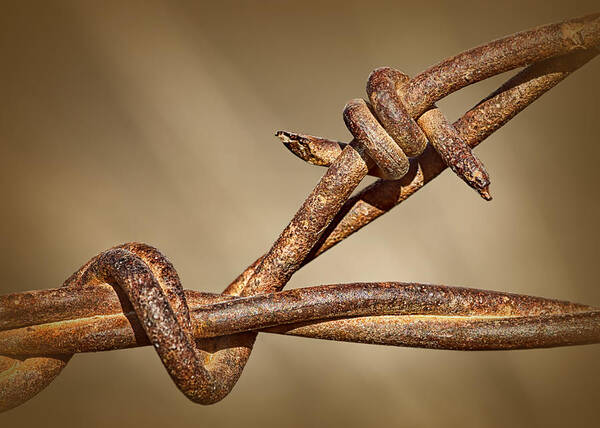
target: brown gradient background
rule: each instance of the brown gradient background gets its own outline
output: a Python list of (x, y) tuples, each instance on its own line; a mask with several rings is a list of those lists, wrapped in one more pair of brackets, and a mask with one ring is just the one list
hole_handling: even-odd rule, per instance
[[(324, 172), (293, 157), (274, 139), (274, 130), (287, 129), (342, 139), (349, 138), (340, 115), (346, 100), (363, 95), (368, 72), (379, 65), (395, 66), (412, 75), (450, 55), (508, 33), (594, 11), (595, 1), (481, 2), (310, 2), (1, 2), (0, 130), (2, 197), (0, 217), (0, 293), (55, 287), (93, 255), (118, 243), (135, 240), (155, 245), (172, 259), (187, 288), (217, 292), (268, 247)], [(467, 353), (344, 344), (263, 334), (235, 391), (218, 405), (204, 407), (190, 403), (176, 389), (151, 348), (76, 356), (60, 377), (31, 402), (0, 416), (0, 424), (7, 427), (196, 426), (433, 426), (590, 426), (597, 422), (600, 393), (600, 346), (527, 351)], [(494, 201), (486, 203), (448, 172), (412, 199), (306, 267), (291, 280), (290, 287), (354, 281), (399, 280), (452, 284), (560, 298), (590, 304), (600, 304), (597, 276), (599, 246), (598, 131), (599, 59), (573, 75), (490, 138), (478, 151), (492, 175)], [(464, 90), (438, 104), (452, 121), (507, 78), (502, 76)]]

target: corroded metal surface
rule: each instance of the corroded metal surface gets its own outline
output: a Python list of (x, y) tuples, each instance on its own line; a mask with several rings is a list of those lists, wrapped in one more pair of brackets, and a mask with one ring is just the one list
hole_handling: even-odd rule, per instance
[[(456, 130), (445, 118), (439, 109), (434, 104), (415, 121), (404, 104), (405, 87), (409, 84), (410, 78), (397, 70), (384, 66), (373, 71), (369, 77), (367, 85), (367, 92), (378, 118), (387, 132), (409, 156), (417, 156), (425, 150), (428, 140), (448, 166), (469, 185), (479, 192), (482, 197), (487, 200), (491, 199), (489, 192), (490, 179), (481, 161), (472, 153), (471, 149), (463, 140)], [(382, 137), (375, 140), (378, 146), (385, 147)], [(398, 179), (403, 176), (390, 177)], [(409, 170), (407, 166), (405, 173)], [(384, 175), (384, 178), (391, 178)]]
[(367, 93), (377, 117), (389, 134), (401, 148), (407, 156), (412, 157), (417, 156), (423, 152), (427, 144), (427, 137), (408, 112), (402, 101), (400, 94), (403, 85), (411, 79), (405, 74), (389, 67), (381, 67), (373, 71), (368, 78), (367, 87)]
[(361, 99), (353, 99), (344, 107), (344, 118), (346, 125), (354, 137), (353, 145), (360, 147), (364, 147), (369, 156), (375, 163), (383, 173), (383, 177), (387, 179), (398, 179), (404, 176), (409, 168), (409, 162), (407, 157), (399, 146), (388, 134), (384, 128), (373, 115), (369, 107), (365, 101)]
[[(234, 298), (217, 294), (186, 291), (187, 310), (194, 329), (189, 331), (197, 339), (216, 337), (257, 330), (295, 334), (302, 331), (304, 336), (343, 335), (345, 341), (379, 343), (377, 337), (387, 337), (387, 345), (406, 345), (412, 343), (403, 332), (412, 321), (455, 329), (456, 333), (445, 337), (446, 349), (503, 349), (507, 343), (523, 348), (583, 343), (600, 338), (600, 311), (589, 306), (543, 298), (484, 290), (421, 284), (388, 282), (384, 283), (359, 283), (326, 285), (258, 295), (246, 298)], [(89, 304), (85, 311), (75, 316), (68, 311), (55, 312), (50, 319), (42, 312), (36, 312), (26, 323), (15, 319), (6, 330), (0, 332), (0, 345), (6, 355), (38, 355), (104, 351), (153, 344), (145, 332), (164, 321), (153, 321), (149, 328), (135, 308), (121, 308), (118, 293), (107, 284), (100, 284), (100, 288), (113, 289), (111, 294), (101, 293), (101, 302), (110, 304), (101, 309), (94, 287), (87, 287), (83, 293), (75, 289), (52, 300), (57, 304), (72, 299), (80, 305)], [(505, 337), (503, 342), (473, 338), (466, 344), (457, 339), (467, 320), (476, 321), (480, 331), (513, 328), (518, 319), (522, 329)], [(580, 336), (579, 325), (561, 325), (566, 315), (590, 318), (588, 336)], [(553, 339), (534, 337), (535, 341), (523, 341), (528, 337), (523, 328), (534, 329), (542, 325), (553, 332), (560, 331)], [(135, 257), (122, 251), (123, 247), (107, 251), (97, 259), (102, 263), (118, 254), (132, 265)], [(382, 316), (386, 316), (384, 326), (375, 331), (371, 326)], [(25, 311), (28, 303), (13, 304), (12, 309)], [(343, 321), (344, 331), (331, 327)], [(134, 249), (141, 244), (128, 244)], [(160, 264), (167, 261), (160, 255)], [(167, 271), (173, 268), (167, 263)]]
[[(454, 125), (458, 132), (471, 147), (475, 147), (529, 105), (572, 73), (600, 54), (600, 50), (596, 47), (548, 59), (532, 65), (524, 69), (463, 115)], [(428, 147), (419, 157), (411, 159), (411, 166), (407, 175), (399, 180), (380, 180), (365, 188), (347, 201), (323, 234), (311, 252), (305, 263), (332, 247), (407, 199), (444, 171), (447, 167), (435, 151)], [(286, 140), (294, 140), (294, 144), (284, 143), (293, 153), (312, 164), (327, 166), (331, 159), (329, 154), (333, 152), (332, 145), (338, 142), (306, 135), (287, 132)], [(313, 159), (303, 157), (303, 152), (312, 152)], [(320, 151), (323, 144), (327, 147), (327, 152)], [(377, 171), (371, 170), (372, 175), (380, 177)], [(279, 131), (280, 139), (284, 133)], [(297, 145), (303, 150), (296, 150)]]
[[(369, 79), (367, 90), (371, 104), (356, 99), (346, 107), (344, 118), (355, 139), (348, 144), (311, 136), (280, 131), (278, 135), (292, 152), (311, 163), (329, 168), (268, 252), (249, 267), (220, 294), (184, 291), (173, 265), (157, 250), (144, 244), (125, 244), (100, 253), (69, 278), (61, 288), (0, 296), (0, 410), (7, 410), (33, 397), (58, 375), (74, 353), (153, 345), (169, 374), (182, 392), (193, 401), (207, 405), (226, 397), (240, 376), (259, 331), (353, 342), (459, 350), (515, 349), (600, 343), (600, 310), (590, 306), (506, 293), (442, 286), (396, 283), (364, 283), (331, 285), (281, 291), (293, 274), (303, 265), (403, 201), (449, 167), (487, 199), (489, 177), (471, 149), (571, 73), (596, 56), (600, 37), (600, 14), (596, 14), (522, 32), (470, 50), (446, 60), (411, 79), (394, 69), (377, 69)], [(451, 125), (433, 103), (454, 91), (503, 71), (530, 65)], [(349, 197), (367, 174), (385, 178)]]

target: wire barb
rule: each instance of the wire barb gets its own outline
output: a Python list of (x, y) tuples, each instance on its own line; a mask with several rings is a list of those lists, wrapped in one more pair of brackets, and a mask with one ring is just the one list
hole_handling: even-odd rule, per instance
[[(67, 280), (61, 288), (0, 296), (0, 411), (17, 406), (41, 391), (60, 373), (74, 353), (100, 351), (152, 345), (177, 386), (190, 400), (207, 405), (223, 399), (231, 390), (244, 369), (258, 331), (343, 341), (458, 350), (515, 349), (600, 343), (600, 310), (589, 306), (529, 296), (454, 287), (399, 283), (363, 283), (326, 285), (288, 291), (280, 291), (298, 269), (412, 195), (448, 167), (489, 200), (489, 178), (481, 162), (471, 153), (473, 148), (560, 81), (600, 53), (600, 13), (528, 30), (475, 48), (444, 61), (411, 79), (392, 68), (377, 69), (371, 74), (367, 88), (370, 103), (354, 99), (346, 108), (343, 116), (354, 138), (349, 144), (282, 130), (276, 134), (292, 152), (309, 163), (329, 168), (271, 248), (218, 295), (183, 289), (173, 265), (156, 249), (144, 244), (132, 243), (114, 247), (93, 258)], [(450, 125), (434, 103), (460, 88), (522, 65), (528, 66)], [(350, 197), (368, 173), (381, 179)]]

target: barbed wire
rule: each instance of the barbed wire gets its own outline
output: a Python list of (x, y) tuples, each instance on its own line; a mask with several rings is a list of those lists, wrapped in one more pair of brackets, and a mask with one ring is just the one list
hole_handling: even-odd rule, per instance
[[(344, 108), (344, 120), (355, 139), (347, 144), (328, 139), (284, 131), (276, 133), (286, 146), (302, 160), (329, 168), (269, 251), (245, 270), (220, 295), (183, 289), (173, 265), (155, 248), (139, 243), (122, 244), (97, 255), (56, 289), (33, 291), (0, 296), (0, 410), (7, 410), (30, 399), (49, 384), (66, 365), (73, 354), (153, 345), (177, 386), (189, 399), (206, 405), (220, 400), (230, 392), (243, 370), (259, 331), (342, 341), (457, 350), (516, 349), (600, 343), (600, 308), (537, 297), (474, 289), (400, 282), (339, 284), (280, 291), (298, 269), (411, 196), (448, 167), (488, 200), (490, 178), (472, 149), (551, 88), (600, 53), (600, 13), (540, 27), (499, 39), (442, 61), (412, 79), (397, 70), (385, 67), (372, 72), (367, 87), (370, 102), (354, 99)], [(457, 90), (497, 74), (527, 66), (451, 125), (434, 103)], [(350, 197), (367, 174), (381, 179)]]

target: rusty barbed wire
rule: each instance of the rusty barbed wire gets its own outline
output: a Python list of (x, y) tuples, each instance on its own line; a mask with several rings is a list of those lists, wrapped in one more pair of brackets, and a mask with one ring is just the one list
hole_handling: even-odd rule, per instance
[[(111, 350), (152, 344), (177, 386), (189, 399), (206, 405), (221, 400), (231, 391), (246, 364), (258, 331), (326, 339), (401, 346), (467, 350), (535, 348), (600, 342), (600, 309), (584, 305), (510, 293), (410, 283), (364, 283), (325, 285), (287, 291), (280, 291), (299, 268), (411, 196), (448, 167), (488, 200), (489, 176), (471, 149), (555, 85), (600, 53), (600, 13), (528, 30), (472, 49), (444, 61), (411, 79), (393, 68), (379, 68), (370, 75), (367, 91), (371, 103), (353, 99), (344, 110), (344, 118), (355, 139), (348, 144), (302, 134), (281, 131), (276, 133), (293, 153), (310, 163), (329, 167), (325, 174), (271, 248), (218, 295), (183, 289), (173, 265), (155, 248), (139, 243), (124, 244), (97, 255), (57, 288), (0, 296), (0, 411), (12, 408), (35, 396), (59, 374), (74, 353)], [(450, 125), (434, 103), (462, 87), (512, 69), (528, 66)], [(367, 173), (382, 178), (350, 197)]]

